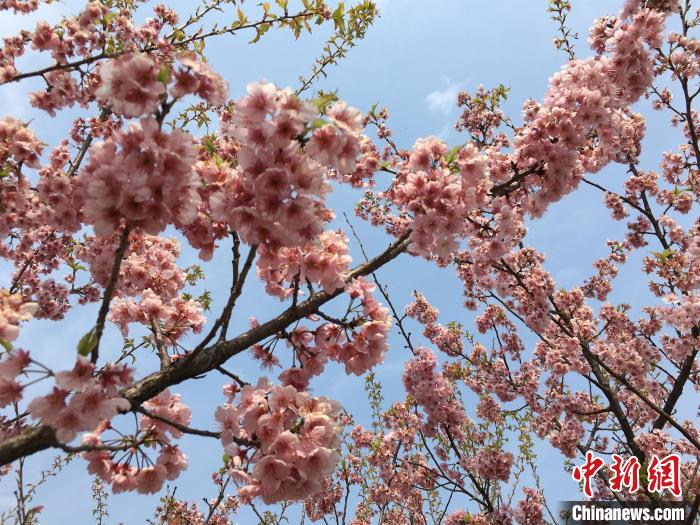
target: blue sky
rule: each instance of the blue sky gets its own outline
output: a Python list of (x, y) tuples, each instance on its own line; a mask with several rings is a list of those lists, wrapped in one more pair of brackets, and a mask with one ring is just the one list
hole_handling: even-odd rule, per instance
[[(454, 99), (458, 90), (473, 91), (480, 83), (490, 88), (502, 83), (512, 88), (505, 110), (518, 121), (522, 103), (528, 98), (542, 99), (550, 76), (560, 68), (567, 56), (552, 47), (556, 26), (548, 17), (546, 0), (494, 0), (487, 2), (460, 0), (380, 0), (381, 16), (363, 41), (316, 87), (337, 89), (341, 98), (364, 111), (376, 103), (389, 109), (396, 143), (408, 148), (420, 137), (436, 135), (454, 144), (465, 141), (452, 129), (458, 114)], [(529, 224), (528, 243), (548, 254), (546, 265), (561, 287), (574, 286), (592, 273), (591, 264), (606, 253), (605, 239), (622, 237), (625, 225), (611, 222), (597, 190), (584, 188), (553, 206), (545, 218)], [(323, 29), (295, 41), (289, 33), (271, 30), (257, 45), (248, 47), (245, 35), (210, 41), (207, 46), (210, 62), (229, 81), (232, 97), (240, 97), (249, 81), (265, 79), (282, 86), (296, 86), (299, 74), (307, 75), (329, 32)], [(406, 255), (378, 274), (398, 308), (409, 302), (412, 290), (420, 289), (441, 312), (443, 323), (455, 319), (469, 329), (474, 316), (462, 308), (460, 285), (449, 270), (439, 270), (423, 261)], [(66, 367), (73, 358), (76, 341), (95, 322), (95, 307), (73, 309), (62, 323), (35, 321), (25, 327), (18, 343), (52, 366)], [(82, 460), (75, 460), (61, 477), (48, 481), (35, 501), (46, 506), (41, 524), (90, 523), (91, 515), (90, 482)], [(221, 449), (217, 442), (185, 438), (182, 443), (191, 465), (176, 483), (178, 497), (197, 500), (214, 495), (208, 475), (220, 465)], [(0, 86), (0, 117), (10, 114), (32, 121), (32, 128), (50, 145), (63, 137), (70, 125), (69, 117), (49, 118), (30, 109), (25, 99), (29, 84)], [(344, 376), (340, 368), (331, 366), (313, 385), (315, 392), (338, 400), (359, 417), (358, 422), (368, 421), (362, 378)], [(221, 402), (221, 378), (215, 376), (174, 388), (193, 409), (193, 427), (212, 426), (214, 407)], [(577, 486), (562, 473), (560, 455), (542, 445), (541, 472), (550, 501), (579, 498)], [(270, 317), (282, 308), (277, 300), (265, 296), (260, 285), (251, 279), (236, 310), (232, 332), (246, 328), (248, 316)], [(580, 34), (577, 51), (581, 57), (590, 54), (585, 42), (588, 27), (597, 16), (617, 13), (620, 0), (577, 0), (569, 20)], [(358, 194), (345, 188), (329, 197), (344, 229), (342, 211), (348, 212), (370, 254), (378, 253), (390, 240), (351, 215)], [(110, 497), (110, 523), (143, 523), (156, 504), (156, 498), (120, 495)], [(401, 371), (408, 354), (396, 336), (384, 364), (377, 369), (387, 401), (402, 399)], [(678, 136), (668, 133), (662, 116), (653, 115), (648, 125), (643, 158), (650, 169), (658, 166), (659, 153), (678, 144)], [(621, 271), (612, 300), (638, 305), (648, 297), (647, 288), (638, 281), (639, 261), (633, 261)], [(229, 284), (228, 245), (205, 267), (216, 313), (223, 303)], [(0, 18), (0, 34), (7, 35), (33, 25), (34, 16)], [(229, 365), (249, 381), (261, 374), (246, 356), (240, 356)], [(624, 167), (614, 166), (595, 176), (612, 187), (619, 187), (624, 179)], [(0, 481), (0, 510), (12, 504), (12, 480), (8, 476)], [(29, 479), (35, 479), (43, 463), (56, 452), (38, 454), (28, 462)], [(82, 4), (70, 1), (46, 7), (52, 15), (75, 12)], [(114, 351), (121, 349), (121, 340), (115, 329), (108, 332)], [(0, 263), (0, 286), (7, 285), (9, 269)], [(193, 251), (184, 249), (183, 266), (193, 263)], [(356, 264), (362, 259), (353, 239), (352, 252)], [(143, 358), (149, 367), (157, 366), (155, 359), (147, 355)], [(251, 523), (249, 514), (240, 515), (240, 524)], [(182, 1), (170, 4), (179, 8), (189, 3)], [(27, 70), (33, 64), (24, 60)]]

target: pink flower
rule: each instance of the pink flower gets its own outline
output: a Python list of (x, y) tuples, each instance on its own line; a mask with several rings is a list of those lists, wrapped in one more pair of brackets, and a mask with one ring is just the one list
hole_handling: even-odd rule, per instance
[(268, 82), (256, 83), (251, 82), (247, 86), (247, 91), (248, 95), (238, 102), (238, 109), (244, 117), (253, 121), (258, 121), (262, 120), (268, 115), (274, 113), (277, 95), (277, 91), (274, 85)]
[(56, 373), (56, 382), (57, 386), (65, 390), (83, 390), (94, 382), (93, 377), (94, 366), (87, 357), (82, 356), (78, 356), (75, 366), (71, 371), (62, 371)]
[(103, 420), (111, 420), (117, 413), (129, 410), (132, 406), (125, 398), (108, 396), (100, 386), (92, 386), (77, 394), (72, 397), (69, 406), (73, 407), (77, 412), (81, 413), (84, 421), (84, 426), (88, 429), (94, 429)]
[(158, 66), (151, 58), (144, 54), (127, 54), (109, 61), (101, 66), (100, 71), (101, 86), (95, 92), (96, 98), (103, 104), (111, 104), (111, 110), (127, 117), (136, 117), (151, 114), (155, 109), (160, 97), (165, 93), (165, 85), (157, 79)]
[(167, 469), (161, 464), (156, 464), (156, 465), (140, 469), (136, 475), (135, 480), (137, 491), (142, 494), (152, 494), (160, 491), (167, 475)]
[(28, 410), (33, 418), (42, 420), (50, 424), (54, 421), (57, 416), (63, 409), (66, 406), (65, 401), (70, 392), (54, 387), (53, 391), (48, 395), (36, 398), (29, 403)]
[(4, 407), (21, 399), (23, 387), (15, 380), (0, 376), (0, 408)]
[(59, 442), (67, 443), (73, 440), (79, 431), (86, 429), (84, 415), (79, 411), (78, 407), (69, 405), (64, 408), (56, 415), (52, 419), (52, 425), (56, 432), (56, 437)]
[(290, 470), (288, 465), (282, 460), (276, 459), (272, 456), (266, 456), (257, 462), (253, 470), (253, 476), (260, 481), (263, 492), (263, 494), (273, 495), (279, 488), (282, 482), (286, 480), (289, 475)]
[(226, 405), (218, 407), (215, 413), (215, 419), (220, 424), (221, 432), (221, 439), (224, 446), (226, 446), (232, 443), (235, 437), (237, 437), (240, 431), (239, 422), (240, 414), (237, 408), (227, 403)]
[(327, 110), (326, 115), (337, 125), (355, 133), (359, 133), (362, 129), (362, 115), (360, 111), (347, 105), (345, 102), (339, 101), (336, 102)]
[(188, 465), (187, 457), (183, 454), (177, 446), (165, 446), (161, 451), (157, 460), (157, 465), (162, 465), (166, 470), (165, 478), (169, 480), (173, 480), (177, 478), (182, 470), (187, 469)]
[(297, 390), (291, 386), (276, 386), (272, 388), (269, 400), (270, 409), (274, 411), (279, 410), (285, 410), (293, 404), (296, 398)]
[[(171, 395), (168, 388), (156, 396), (145, 402), (143, 406), (148, 410), (170, 421), (186, 426), (188, 425), (191, 419), (191, 410), (187, 406), (180, 402), (180, 394), (175, 394)], [(141, 417), (141, 424), (142, 428), (152, 433), (154, 437), (165, 443), (169, 443), (170, 439), (167, 434), (176, 439), (183, 435), (182, 431), (162, 421), (150, 418), (145, 415)]]
[(293, 460), (299, 449), (300, 445), (298, 437), (288, 430), (286, 430), (278, 435), (268, 449), (269, 454), (288, 462)]
[(178, 99), (188, 94), (195, 93), (203, 99), (213, 105), (223, 105), (226, 101), (228, 97), (228, 85), (224, 79), (218, 74), (213, 71), (210, 65), (206, 63), (189, 56), (182, 55), (177, 58), (183, 67), (178, 69), (175, 73), (175, 84), (171, 90), (172, 95)]

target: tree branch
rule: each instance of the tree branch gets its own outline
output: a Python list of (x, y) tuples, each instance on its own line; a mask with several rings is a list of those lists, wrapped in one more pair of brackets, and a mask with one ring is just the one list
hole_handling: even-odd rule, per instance
[[(305, 301), (293, 308), (289, 308), (276, 317), (247, 331), (230, 340), (220, 341), (196, 354), (193, 352), (162, 370), (152, 373), (121, 392), (122, 396), (130, 402), (133, 409), (138, 409), (141, 404), (169, 387), (210, 371), (219, 367), (229, 359), (257, 343), (277, 333), (293, 323), (314, 313), (323, 305), (343, 293), (345, 288), (340, 288), (330, 293), (323, 291), (318, 292)], [(50, 426), (43, 424), (27, 430), (23, 433), (0, 442), (0, 465), (4, 465), (18, 459), (49, 448), (58, 446), (54, 431)], [(347, 274), (346, 283), (358, 277), (370, 274), (395, 258), (406, 250), (409, 244), (410, 230), (379, 255), (370, 261), (357, 267)]]

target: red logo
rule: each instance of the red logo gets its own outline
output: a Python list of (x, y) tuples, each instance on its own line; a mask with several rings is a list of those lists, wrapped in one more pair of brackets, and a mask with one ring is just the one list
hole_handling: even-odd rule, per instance
[[(671, 454), (661, 459), (656, 455), (652, 456), (647, 468), (648, 480), (648, 491), (658, 493), (667, 490), (675, 497), (681, 496), (680, 479), (680, 457), (675, 454)], [(619, 492), (625, 489), (631, 493), (637, 492), (640, 487), (639, 477), (641, 465), (636, 457), (630, 457), (625, 461), (623, 457), (617, 454), (613, 454), (610, 469), (612, 473), (609, 479), (609, 489), (615, 492)], [(573, 467), (572, 478), (578, 482), (583, 482), (583, 492), (589, 498), (593, 497), (592, 479), (605, 464), (603, 460), (594, 456), (593, 452), (587, 451), (584, 465)]]

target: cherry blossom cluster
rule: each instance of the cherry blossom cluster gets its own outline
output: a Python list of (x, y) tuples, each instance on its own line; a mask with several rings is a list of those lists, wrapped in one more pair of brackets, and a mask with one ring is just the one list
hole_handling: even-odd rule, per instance
[(484, 478), (494, 480), (508, 481), (514, 457), (511, 453), (493, 449), (485, 448), (476, 452), (474, 456), (464, 461), (466, 469), (474, 471)]
[(229, 397), (229, 402), (217, 409), (215, 417), (221, 428), (221, 440), (230, 459), (228, 463), (233, 473), (244, 486), (239, 489), (240, 496), (259, 497), (267, 504), (283, 500), (296, 500), (304, 498), (319, 491), (323, 481), (334, 468), (339, 458), (336, 420), (339, 410), (338, 405), (325, 398), (316, 398), (291, 386), (272, 386), (264, 378), (255, 387), (246, 384), (239, 392)]
[(437, 363), (435, 355), (426, 348), (417, 348), (413, 358), (407, 361), (404, 367), (403, 380), (406, 390), (426, 413), (428, 419), (424, 426), (425, 435), (434, 436), (439, 431), (441, 426), (446, 426), (459, 435), (460, 429), (466, 422), (467, 418), (461, 403), (455, 396), (453, 383), (448, 380), (442, 373), (436, 371)]
[[(108, 318), (120, 327), (122, 334), (126, 337), (129, 332), (129, 323), (139, 323), (148, 327), (153, 327), (155, 322), (159, 327), (155, 330), (160, 333), (164, 341), (173, 345), (188, 332), (200, 333), (206, 321), (201, 304), (196, 301), (178, 296), (166, 301), (158, 294), (149, 288), (142, 291), (139, 300), (114, 298), (112, 308)], [(156, 333), (156, 338), (160, 337)]]
[[(277, 250), (272, 250), (263, 244), (258, 251), (257, 270), (258, 276), (266, 282), (266, 292), (284, 299), (294, 294), (294, 282), (298, 293), (300, 286), (309, 281), (320, 285), (327, 293), (331, 293), (345, 285), (345, 279), (351, 259), (347, 245), (348, 240), (343, 232), (326, 231), (303, 247), (283, 247)], [(284, 286), (287, 282), (292, 285)]]
[[(169, 79), (170, 64), (177, 59), (182, 66), (172, 90), (177, 98), (190, 93), (196, 93), (214, 105), (225, 101), (227, 88), (226, 83), (205, 65), (182, 53), (177, 56), (168, 37), (160, 34), (166, 26), (175, 27), (179, 18), (174, 11), (163, 6), (155, 6), (153, 15), (141, 25), (134, 24), (132, 9), (124, 5), (113, 9), (101, 2), (89, 1), (78, 15), (65, 18), (53, 26), (45, 21), (38, 22), (35, 29), (4, 40), (4, 46), (0, 52), (0, 82), (10, 82), (18, 77), (15, 60), (24, 53), (28, 45), (37, 52), (50, 54), (53, 62), (65, 65), (60, 68), (52, 68), (43, 75), (47, 88), (30, 94), (30, 104), (53, 115), (57, 111), (78, 103), (84, 107), (93, 100), (109, 105), (111, 110), (129, 117), (141, 116), (153, 110)], [(37, 8), (38, 2), (31, 0), (3, 1), (0, 7), (26, 13)], [(120, 53), (105, 52), (114, 42), (119, 41)], [(105, 55), (111, 59), (100, 64)]]
[(419, 292), (414, 292), (415, 300), (406, 307), (405, 311), (406, 315), (415, 319), (420, 323), (425, 325), (423, 335), (440, 350), (451, 356), (461, 355), (463, 348), (460, 330), (453, 326), (446, 327), (437, 322), (439, 311), (428, 303), (423, 294)]
[(104, 105), (109, 103), (111, 110), (126, 117), (138, 117), (151, 114), (155, 111), (157, 104), (166, 91), (165, 84), (158, 79), (159, 68), (158, 64), (146, 54), (127, 54), (111, 60), (100, 67), (100, 86), (95, 92), (96, 100)]
[(236, 169), (225, 186), (212, 193), (209, 200), (212, 218), (229, 224), (247, 244), (267, 244), (272, 248), (301, 246), (314, 239), (323, 231), (323, 223), (333, 216), (324, 205), (324, 196), (330, 189), (328, 181), (331, 169), (343, 174), (355, 172), (360, 145), (361, 114), (342, 103), (337, 103), (327, 110), (328, 123), (313, 131), (304, 149), (298, 139), (309, 131), (319, 112), (311, 105), (301, 101), (288, 89), (281, 90), (269, 83), (250, 83), (247, 89), (248, 94), (236, 102), (235, 109), (224, 121), (223, 130), (225, 135), (234, 138), (239, 145), (236, 155)]
[(13, 294), (4, 289), (0, 289), (0, 339), (9, 342), (14, 341), (19, 334), (19, 324), (23, 321), (30, 320), (37, 310), (38, 304), (31, 302), (27, 302), (18, 294)]
[(201, 183), (198, 189), (201, 201), (194, 219), (191, 223), (181, 226), (180, 230), (185, 236), (192, 247), (199, 250), (199, 258), (205, 261), (210, 260), (219, 240), (229, 235), (230, 228), (225, 222), (213, 220), (210, 204), (210, 197), (223, 191), (225, 186), (236, 177), (236, 171), (230, 166), (235, 164), (236, 143), (230, 139), (220, 137), (207, 139), (215, 152), (207, 156), (206, 140), (200, 151), (200, 160), (195, 164), (194, 169)]
[(85, 221), (93, 225), (98, 236), (109, 236), (123, 224), (130, 228), (140, 228), (152, 235), (160, 233), (170, 224), (188, 224), (194, 220), (199, 202), (198, 186), (199, 182), (192, 169), (197, 157), (192, 136), (178, 129), (167, 133), (160, 130), (158, 123), (154, 118), (144, 118), (130, 124), (127, 129), (120, 131), (111, 138), (92, 146), (89, 160), (79, 175), (84, 202)]
[(64, 168), (69, 161), (68, 145), (66, 141), (51, 152), (51, 163), (42, 167), (39, 173), (39, 181), (36, 187), (40, 203), (35, 212), (44, 219), (45, 223), (53, 227), (58, 231), (71, 234), (80, 230), (82, 216), (81, 211), (83, 203), (78, 191), (78, 180), (74, 177), (70, 177), (65, 173)]
[[(104, 43), (100, 33), (96, 31), (96, 24), (107, 10), (99, 1), (88, 2), (83, 11), (77, 16), (64, 19), (62, 24), (58, 27), (52, 27), (45, 21), (38, 22), (33, 32), (25, 32), (14, 37), (4, 39), (4, 46), (0, 53), (0, 82), (10, 82), (16, 74), (15, 59), (24, 54), (26, 45), (30, 44), (33, 49), (42, 52), (49, 52), (57, 63), (66, 63), (69, 57), (77, 54), (86, 55)], [(0, 4), (0, 9), (12, 9), (16, 12), (26, 13), (35, 10), (38, 6), (39, 2), (35, 0), (3, 0)], [(43, 97), (50, 97), (51, 85), (48, 78), (65, 80), (64, 75), (51, 75), (61, 71), (59, 69), (50, 72), (47, 78), (48, 87)], [(81, 99), (83, 93), (71, 89), (71, 95)], [(35, 99), (34, 94), (30, 98), (31, 102)], [(71, 101), (66, 105), (73, 105)]]
[[(541, 215), (549, 202), (554, 202), (578, 186), (582, 171), (596, 172), (611, 161), (626, 161), (637, 156), (644, 128), (644, 121), (629, 111), (628, 106), (637, 101), (651, 83), (654, 75), (652, 58), (646, 44), (651, 48), (658, 46), (665, 16), (657, 10), (645, 9), (626, 13), (621, 18), (605, 21), (605, 30), (595, 29), (591, 39), (592, 47), (601, 54), (597, 57), (571, 61), (553, 77), (543, 105), (531, 104), (524, 109), (525, 125), (515, 139), (516, 159), (519, 164), (546, 166), (539, 191), (524, 204), (535, 217)], [(534, 182), (539, 177), (531, 175), (530, 180)]]
[[(187, 458), (171, 440), (180, 438), (183, 434), (179, 429), (154, 417), (159, 417), (179, 425), (188, 425), (191, 418), (191, 410), (180, 401), (180, 396), (165, 390), (142, 405), (154, 416), (141, 416), (138, 433), (133, 437), (133, 452), (126, 461), (114, 459), (115, 455), (104, 447), (102, 436), (110, 427), (104, 424), (94, 432), (83, 436), (82, 445), (92, 449), (82, 454), (84, 459), (88, 462), (88, 472), (111, 484), (111, 488), (114, 493), (129, 491), (137, 491), (143, 494), (151, 494), (159, 492), (166, 480), (175, 480), (188, 465)], [(158, 448), (158, 455), (155, 461), (148, 459), (147, 452), (141, 449)], [(133, 466), (130, 461), (134, 457), (143, 457), (143, 462)]]
[[(150, 235), (140, 232), (132, 232), (129, 236), (129, 245), (122, 261), (116, 291), (116, 295), (136, 296), (149, 289), (164, 299), (169, 299), (177, 295), (185, 285), (185, 272), (178, 266), (176, 261), (180, 254), (180, 244), (176, 239)], [(75, 248), (75, 254), (81, 260), (87, 263), (93, 280), (101, 286), (106, 286), (111, 274), (112, 266), (119, 243), (119, 233), (111, 237), (88, 237)]]
[[(100, 86), (95, 92), (96, 99), (104, 105), (110, 104), (111, 110), (126, 117), (138, 117), (152, 114), (166, 95), (169, 72), (169, 66), (157, 62), (146, 53), (124, 54), (108, 62), (100, 67)], [(177, 57), (177, 67), (173, 72), (174, 82), (169, 93), (177, 99), (194, 94), (213, 105), (223, 105), (228, 99), (228, 86), (221, 76), (214, 72), (209, 65), (198, 60), (192, 56), (182, 54)]]
[(182, 53), (177, 58), (178, 67), (174, 72), (175, 82), (170, 93), (176, 98), (181, 98), (187, 95), (195, 95), (212, 105), (217, 106), (223, 105), (228, 99), (228, 84), (219, 74), (214, 71), (209, 64), (201, 61), (192, 56)]
[(40, 159), (44, 146), (26, 124), (12, 117), (5, 117), (0, 120), (0, 166), (11, 160), (16, 164), (22, 164), (28, 167), (37, 168), (40, 166)]
[(0, 3), (0, 9), (4, 10), (8, 10), (12, 9), (15, 13), (28, 13), (33, 11), (37, 9), (39, 4), (39, 0), (2, 0)]
[(392, 320), (388, 310), (373, 295), (376, 286), (361, 276), (351, 281), (346, 287), (346, 291), (351, 299), (359, 301), (362, 306), (360, 326), (353, 330), (348, 341), (344, 341), (337, 325), (333, 326), (327, 324), (317, 337), (319, 346), (324, 349), (330, 359), (344, 364), (346, 373), (360, 375), (383, 362), (384, 356), (388, 349), (388, 335), (392, 325)]
[(72, 441), (80, 431), (94, 431), (102, 421), (110, 421), (117, 413), (130, 410), (130, 403), (119, 395), (119, 388), (132, 384), (133, 370), (125, 365), (108, 364), (95, 376), (95, 367), (87, 358), (79, 356), (73, 369), (55, 373), (56, 385), (49, 394), (35, 398), (28, 404), (28, 410), (32, 417), (50, 426), (55, 430), (57, 439), (65, 444)]
[[(356, 316), (352, 319), (332, 319), (312, 330), (304, 326), (299, 326), (287, 337), (286, 344), (293, 349), (298, 366), (293, 366), (286, 369), (278, 376), (285, 385), (292, 385), (301, 390), (307, 388), (312, 377), (320, 375), (329, 359), (344, 364), (346, 373), (360, 375), (382, 363), (388, 347), (388, 336), (392, 323), (389, 311), (373, 296), (374, 286), (361, 277), (351, 281), (345, 288), (352, 301), (348, 311)], [(269, 365), (278, 364), (278, 359), (268, 353), (262, 345), (257, 345), (253, 350), (257, 358)]]
[[(392, 202), (406, 209), (413, 216), (406, 226), (411, 229), (411, 251), (429, 258), (434, 255), (446, 258), (458, 248), (457, 240), (463, 229), (464, 217), (475, 203), (469, 202), (464, 182), (471, 181), (453, 173), (446, 164), (444, 157), (448, 150), (446, 143), (435, 138), (420, 139), (414, 146), (407, 165), (398, 174), (388, 196)], [(478, 173), (474, 173), (473, 182), (479, 184), (478, 180), (483, 177), (483, 169)], [(473, 152), (469, 149), (465, 149), (465, 156)], [(470, 164), (469, 160), (465, 160), (465, 164)]]
[[(357, 185), (365, 177), (371, 177), (378, 166), (372, 160), (376, 155), (376, 150), (370, 146), (365, 137), (360, 136), (363, 126), (363, 119), (360, 111), (347, 105), (345, 102), (339, 101), (330, 106), (325, 114), (329, 122), (314, 130), (305, 149), (306, 153), (323, 165), (333, 167), (339, 180)], [(362, 164), (358, 170), (357, 159), (364, 144)]]

